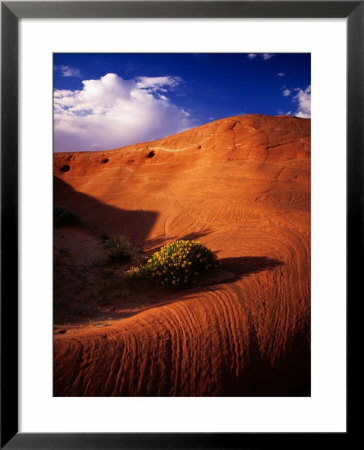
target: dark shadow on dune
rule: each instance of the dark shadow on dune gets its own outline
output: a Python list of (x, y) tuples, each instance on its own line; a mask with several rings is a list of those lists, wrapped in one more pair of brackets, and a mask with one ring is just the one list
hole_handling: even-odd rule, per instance
[(158, 213), (154, 211), (132, 210), (124, 210), (110, 206), (101, 202), (95, 198), (74, 190), (71, 186), (55, 176), (53, 189), (54, 195), (54, 205), (67, 207), (73, 210), (84, 224), (98, 234), (121, 235), (125, 235), (136, 243), (144, 244), (149, 233), (157, 218)]
[(248, 362), (242, 373), (237, 377), (227, 369), (222, 378), (222, 389), (218, 396), (225, 396), (234, 397), (238, 396), (261, 397), (290, 397), (294, 396), (303, 397), (307, 397), (311, 395), (311, 360), (310, 335), (309, 326), (306, 329), (298, 330), (288, 341), (285, 349), (283, 349), (279, 357), (273, 362), (261, 355), (256, 330), (250, 331), (250, 340)]
[(284, 263), (274, 258), (263, 257), (247, 256), (242, 257), (237, 257), (225, 258), (220, 260), (222, 269), (235, 274), (236, 276), (241, 277), (251, 274), (260, 272), (264, 270), (270, 270), (278, 266), (282, 265)]

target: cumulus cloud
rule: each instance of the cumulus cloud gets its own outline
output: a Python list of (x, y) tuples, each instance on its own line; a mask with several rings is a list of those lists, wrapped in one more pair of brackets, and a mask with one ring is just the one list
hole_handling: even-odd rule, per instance
[(274, 55), (270, 53), (263, 53), (262, 55), (262, 59), (265, 60), (271, 59)]
[(309, 86), (305, 89), (303, 89), (297, 88), (296, 90), (297, 94), (293, 97), (293, 100), (298, 103), (297, 111), (293, 114), (297, 117), (306, 118), (310, 118), (311, 116), (311, 86)]
[(252, 59), (256, 58), (257, 56), (257, 54), (253, 53), (249, 53), (247, 56), (247, 58)]
[(283, 96), (287, 97), (288, 96), (291, 94), (291, 90), (287, 88), (288, 89), (284, 89), (283, 92)]
[(190, 128), (193, 124), (188, 112), (174, 105), (168, 98), (168, 92), (182, 82), (181, 78), (168, 76), (158, 77), (142, 77), (126, 80), (113, 73), (109, 73), (99, 79), (82, 81), (83, 87), (79, 90), (54, 90), (54, 151), (94, 150), (110, 149), (145, 141), (156, 139)]
[(56, 71), (62, 76), (65, 77), (72, 77), (81, 78), (81, 73), (79, 69), (64, 65), (60, 65), (55, 67)]
[(279, 72), (279, 74), (278, 72), (276, 76), (279, 77), (284, 77), (287, 75), (285, 73), (281, 72)]

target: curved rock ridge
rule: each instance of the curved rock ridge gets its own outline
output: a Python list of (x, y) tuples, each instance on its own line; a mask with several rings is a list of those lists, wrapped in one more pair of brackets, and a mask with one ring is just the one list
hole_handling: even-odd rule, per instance
[[(254, 114), (226, 118), (162, 139), (108, 151), (60, 153), (54, 155), (54, 204), (67, 206), (76, 212), (90, 233), (89, 242), (101, 233), (125, 235), (143, 247), (147, 254), (175, 239), (186, 238), (197, 239), (214, 251), (222, 262), (222, 271), (231, 275), (182, 291), (147, 293), (156, 298), (138, 304), (140, 297), (129, 290), (117, 309), (119, 316), (106, 321), (106, 327), (89, 326), (72, 330), (65, 325), (65, 334), (54, 334), (54, 396), (310, 396), (310, 120), (286, 116), (267, 116)], [(74, 240), (71, 254), (87, 254), (80, 238)], [(136, 311), (126, 314), (129, 299)]]

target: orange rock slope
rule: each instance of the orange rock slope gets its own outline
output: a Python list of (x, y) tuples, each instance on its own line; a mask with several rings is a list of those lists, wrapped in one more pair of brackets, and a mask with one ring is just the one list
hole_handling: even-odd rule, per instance
[(222, 262), (222, 269), (233, 276), (180, 292), (166, 292), (164, 299), (126, 318), (113, 321), (103, 328), (84, 328), (72, 334), (57, 334), (54, 338), (54, 396), (310, 396), (310, 120), (285, 116), (244, 115), (222, 119), (157, 141), (138, 144), (115, 150), (100, 152), (60, 153), (54, 155), (55, 203), (72, 207), (93, 233), (122, 234), (143, 245), (147, 252), (178, 238), (196, 238), (216, 253)]

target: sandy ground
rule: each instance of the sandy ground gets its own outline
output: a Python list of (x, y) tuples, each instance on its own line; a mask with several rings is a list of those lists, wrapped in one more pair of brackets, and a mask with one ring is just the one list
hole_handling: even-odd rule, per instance
[[(54, 248), (54, 396), (310, 396), (310, 120), (279, 116), (246, 115), (223, 119), (158, 141), (139, 144), (111, 151), (54, 154), (54, 204), (74, 209), (84, 225), (55, 229)], [(171, 240), (187, 238), (199, 240), (217, 254), (222, 264), (215, 277), (209, 277), (193, 288), (177, 291), (142, 286), (132, 289), (124, 285), (121, 276), (126, 264), (105, 265), (105, 238), (117, 234), (126, 235), (147, 255)]]

